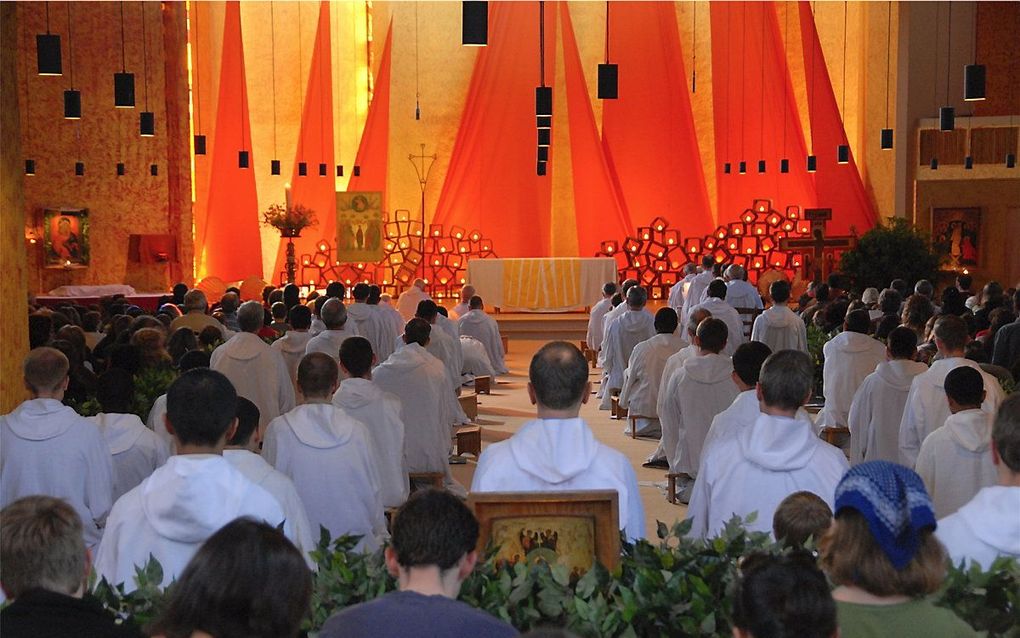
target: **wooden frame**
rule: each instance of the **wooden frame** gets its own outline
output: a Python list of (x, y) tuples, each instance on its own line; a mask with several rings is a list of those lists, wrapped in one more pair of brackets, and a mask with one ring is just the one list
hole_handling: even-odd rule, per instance
[(70, 269), (87, 267), (90, 261), (89, 238), (89, 214), (87, 209), (57, 208), (46, 208), (43, 214), (44, 267), (48, 269)]
[(982, 261), (983, 246), (981, 240), (981, 209), (977, 207), (936, 208), (932, 207), (930, 223), (932, 247), (945, 251), (946, 260), (943, 264), (943, 268), (950, 271), (979, 267)]
[[(480, 522), (478, 550), (483, 553), (493, 537), (512, 535), (514, 530), (520, 529), (517, 535), (522, 541), (512, 546), (502, 545), (497, 556), (510, 565), (522, 559), (552, 561), (567, 565), (573, 572), (584, 573), (595, 559), (609, 569), (616, 567), (620, 554), (619, 496), (615, 490), (583, 490), (564, 492), (472, 492), (468, 498), (468, 504)], [(523, 550), (527, 534), (536, 528), (543, 534), (540, 544), (545, 542), (545, 533), (552, 529), (552, 549), (544, 546)], [(566, 547), (558, 542), (565, 538), (580, 545), (576, 548)], [(585, 536), (590, 533), (593, 547), (584, 549)]]

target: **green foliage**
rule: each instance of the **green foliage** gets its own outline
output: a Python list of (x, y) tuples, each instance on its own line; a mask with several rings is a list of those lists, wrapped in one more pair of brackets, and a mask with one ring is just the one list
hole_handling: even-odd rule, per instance
[(137, 414), (144, 422), (147, 418), (152, 406), (157, 398), (165, 393), (178, 375), (174, 368), (168, 367), (148, 367), (141, 370), (134, 376), (135, 388), (135, 397), (133, 413)]
[[(519, 563), (511, 567), (497, 567), (493, 549), (462, 585), (460, 599), (508, 622), (523, 632), (545, 625), (565, 627), (583, 637), (618, 637), (622, 638), (694, 636), (712, 638), (729, 638), (732, 609), (731, 595), (740, 558), (754, 551), (783, 552), (765, 533), (745, 531), (744, 525), (753, 521), (753, 515), (744, 521), (734, 517), (716, 539), (700, 540), (687, 538), (691, 523), (658, 524), (658, 544), (642, 540), (634, 544), (624, 541), (620, 563), (611, 571), (598, 564), (575, 580), (563, 566)], [(353, 551), (360, 537), (344, 536), (332, 541), (325, 529), (312, 556), (317, 566), (310, 612), (303, 629), (317, 632), (331, 615), (349, 606), (368, 601), (396, 589), (396, 583), (387, 571), (382, 551), (368, 554)], [(1020, 636), (1020, 563), (1013, 559), (998, 559), (990, 570), (950, 568), (945, 585), (933, 600), (990, 636)], [(159, 588), (163, 572), (152, 558), (144, 569), (137, 570), (139, 589), (128, 594), (102, 580), (95, 587), (95, 596), (122, 619), (143, 626), (156, 618), (167, 597)]]
[(832, 337), (823, 330), (812, 323), (807, 324), (807, 340), (808, 350), (815, 367), (815, 396), (819, 397), (823, 397), (823, 372), (824, 362), (823, 347)]
[(920, 279), (935, 280), (941, 263), (944, 257), (932, 247), (928, 234), (918, 230), (905, 219), (892, 217), (884, 224), (879, 224), (860, 237), (856, 248), (842, 254), (840, 271), (851, 278), (854, 290), (859, 292), (869, 287), (885, 288), (893, 278), (901, 278), (912, 284)]

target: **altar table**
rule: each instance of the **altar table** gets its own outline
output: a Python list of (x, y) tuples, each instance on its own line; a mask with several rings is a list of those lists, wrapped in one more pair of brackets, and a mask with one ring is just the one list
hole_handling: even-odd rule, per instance
[(506, 312), (564, 312), (582, 310), (595, 304), (602, 298), (601, 289), (605, 283), (617, 281), (617, 265), (614, 258), (492, 258), (470, 260), (467, 265), (467, 281), (473, 285), (487, 307), (495, 307)]

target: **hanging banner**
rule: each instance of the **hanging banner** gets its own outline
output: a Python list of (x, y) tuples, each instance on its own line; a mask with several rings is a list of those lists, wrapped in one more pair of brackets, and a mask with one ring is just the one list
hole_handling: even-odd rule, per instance
[(373, 263), (381, 261), (384, 257), (383, 240), (383, 227), (382, 192), (336, 192), (337, 260), (343, 263)]

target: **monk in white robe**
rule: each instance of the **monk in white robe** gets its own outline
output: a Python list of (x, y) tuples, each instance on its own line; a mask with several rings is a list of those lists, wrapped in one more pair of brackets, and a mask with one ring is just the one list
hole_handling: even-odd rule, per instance
[[(739, 392), (732, 380), (732, 359), (723, 353), (727, 338), (727, 331), (724, 323), (713, 317), (699, 323), (695, 344), (699, 347), (699, 356), (689, 360), (670, 380), (665, 394), (660, 402), (663, 408), (659, 415), (663, 430), (664, 448), (668, 456), (671, 473), (687, 475), (678, 483), (680, 502), (687, 502), (691, 480), (697, 477), (703, 445), (714, 417), (729, 407)], [(675, 447), (672, 451), (667, 447), (675, 441)]]
[(720, 441), (735, 438), (745, 429), (753, 425), (761, 413), (756, 391), (762, 365), (773, 352), (764, 344), (752, 341), (739, 347), (732, 358), (733, 371), (731, 377), (738, 391), (737, 396), (729, 406), (713, 418), (702, 448), (702, 459), (709, 453), (710, 449)]
[(448, 382), (443, 364), (426, 350), (432, 327), (422, 319), (412, 319), (405, 327), (405, 346), (397, 351), (373, 370), (373, 379), (379, 388), (398, 397), (401, 403), (401, 419), (405, 425), (404, 454), (408, 473), (444, 473), (447, 488), (465, 495), (463, 487), (454, 481), (449, 469), (449, 456), (451, 452), (454, 416), (446, 398)]
[(291, 380), (296, 385), (297, 367), (301, 359), (305, 354), (308, 343), (314, 336), (309, 332), (311, 321), (311, 311), (307, 306), (297, 305), (292, 307), (288, 313), (288, 322), (290, 329), (281, 337), (272, 343), (271, 347), (280, 353), (286, 363)]
[(913, 378), (929, 369), (926, 365), (913, 360), (916, 353), (917, 334), (912, 330), (902, 326), (891, 331), (887, 339), (887, 360), (879, 364), (875, 371), (866, 377), (855, 394), (851, 404), (848, 419), (850, 434), (850, 464), (854, 465), (871, 460), (882, 460), (899, 463), (899, 427)]
[(589, 348), (596, 353), (600, 351), (604, 337), (603, 330), (603, 321), (606, 314), (613, 308), (612, 303), (612, 297), (616, 294), (617, 286), (614, 282), (609, 282), (602, 287), (603, 297), (599, 302), (592, 306), (586, 332), (586, 342)]
[[(390, 324), (394, 335), (398, 336), (401, 335), (406, 321), (393, 305), (390, 295), (386, 294), (380, 294), (380, 298), (378, 306), (384, 317), (386, 317)], [(386, 359), (379, 359), (381, 361)]]
[[(636, 418), (637, 434), (643, 436), (658, 436), (661, 432), (657, 411), (658, 394), (663, 370), (670, 357), (689, 344), (676, 332), (679, 322), (674, 310), (669, 307), (659, 308), (654, 320), (656, 335), (634, 347), (629, 360), (624, 382), (620, 395), (620, 405), (628, 410), (631, 416)], [(629, 418), (624, 433), (630, 434), (632, 420)]]
[(701, 271), (692, 278), (685, 294), (682, 311), (679, 316), (681, 320), (681, 331), (687, 331), (688, 327), (686, 322), (689, 317), (692, 310), (700, 304), (702, 296), (708, 286), (715, 277), (713, 273), (713, 267), (715, 263), (714, 258), (709, 255), (702, 257), (701, 266)]
[(405, 428), (400, 416), (401, 406), (400, 400), (394, 395), (381, 389), (372, 379), (372, 368), (376, 359), (367, 340), (359, 337), (347, 340), (340, 350), (340, 367), (342, 379), (339, 389), (333, 394), (332, 403), (350, 417), (364, 425), (372, 445), (373, 461), (380, 481), (380, 497), (385, 508), (399, 507), (407, 498), (409, 493), (409, 480), (404, 454)]
[(725, 283), (722, 279), (715, 279), (706, 287), (706, 299), (694, 308), (707, 310), (713, 318), (723, 321), (727, 327), (727, 344), (722, 353), (728, 356), (732, 356), (738, 346), (748, 340), (744, 331), (744, 324), (742, 319), (735, 309), (727, 300), (728, 290)]
[(982, 376), (977, 370), (963, 366), (951, 371), (945, 378), (945, 390), (951, 413), (944, 425), (927, 436), (921, 446), (916, 464), (916, 471), (923, 481), (932, 500), (937, 517), (944, 517), (956, 511), (974, 497), (982, 488), (994, 485), (996, 481), (996, 471), (989, 451), (993, 416), (980, 409), (985, 394)]
[(114, 479), (113, 488), (113, 502), (132, 489), (166, 461), (170, 455), (169, 446), (154, 432), (148, 429), (138, 416), (130, 412), (135, 396), (135, 388), (132, 376), (124, 370), (113, 368), (99, 376), (97, 387), (97, 398), (103, 411), (88, 419), (97, 426), (108, 446), (113, 460)]
[(791, 288), (789, 282), (781, 280), (772, 283), (769, 290), (774, 304), (755, 319), (752, 329), (751, 340), (766, 344), (775, 352), (786, 349), (797, 350), (808, 353), (806, 330), (806, 325), (799, 315), (790, 310), (787, 304), (791, 294)]
[(1001, 387), (996, 378), (981, 370), (979, 364), (964, 357), (964, 350), (969, 339), (969, 334), (964, 320), (952, 315), (946, 315), (939, 318), (934, 325), (933, 334), (941, 359), (934, 361), (927, 371), (915, 377), (911, 385), (899, 430), (900, 463), (914, 468), (921, 444), (928, 435), (943, 424), (950, 415), (949, 405), (945, 395), (944, 382), (949, 372), (960, 366), (968, 366), (981, 372), (984, 381), (985, 399), (981, 407), (987, 413), (994, 414), (1003, 397)]
[(453, 319), (455, 320), (466, 314), (470, 311), (469, 303), (471, 298), (476, 295), (476, 290), (474, 286), (470, 284), (463, 285), (459, 294), (459, 303), (452, 309)]
[(486, 376), (493, 377), (495, 373), (489, 360), (488, 355), (483, 344), (475, 338), (467, 336), (463, 336), (459, 338), (463, 357), (462, 374), (470, 379), (479, 376)]
[(381, 288), (375, 284), (369, 286), (369, 296), (366, 303), (377, 312), (381, 322), (378, 350), (374, 351), (378, 361), (384, 361), (394, 350), (393, 343), (395, 338), (402, 332), (404, 321), (400, 314), (391, 305), (381, 303)]
[(819, 416), (819, 427), (848, 427), (849, 413), (854, 396), (866, 377), (874, 372), (878, 366), (886, 360), (886, 346), (868, 335), (869, 322), (867, 310), (857, 310), (847, 314), (843, 326), (843, 331), (824, 345), (823, 390), (825, 404)]
[(99, 430), (91, 423), (61, 402), (68, 383), (69, 362), (64, 354), (53, 348), (41, 347), (29, 351), (24, 363), (24, 381), (31, 398), (23, 402), (12, 412), (0, 417), (0, 509), (24, 496), (40, 494), (63, 499), (74, 508), (83, 521), (85, 545), (91, 549), (99, 542), (103, 525), (111, 508), (114, 476), (111, 454)]
[(697, 267), (694, 263), (689, 263), (684, 266), (682, 273), (684, 276), (671, 287), (668, 296), (668, 305), (676, 311), (679, 317), (683, 311), (687, 291), (690, 285), (697, 273)]
[(392, 343), (393, 334), (388, 321), (379, 311), (377, 307), (367, 303), (370, 293), (370, 286), (366, 283), (360, 283), (354, 286), (352, 293), (354, 303), (347, 305), (346, 308), (348, 317), (347, 322), (352, 325), (356, 334), (369, 340), (373, 347), (373, 351), (385, 351), (387, 346)]
[(235, 408), (237, 396), (231, 383), (224, 375), (210, 369), (194, 369), (179, 377), (168, 390), (167, 427), (177, 440), (177, 453), (139, 485), (118, 500), (111, 511), (95, 562), (95, 570), (111, 584), (123, 584), (128, 593), (136, 588), (136, 566), (146, 566), (151, 554), (160, 564), (163, 571), (162, 587), (177, 579), (196, 551), (207, 538), (235, 518), (249, 516), (275, 526), (283, 524), (285, 534), (294, 542), (293, 529), (277, 500), (265, 490), (252, 482), (223, 458), (222, 453), (231, 432), (236, 426)]
[(627, 310), (609, 326), (604, 342), (604, 377), (603, 384), (606, 389), (602, 396), (600, 409), (607, 410), (611, 408), (611, 398), (622, 390), (624, 382), (624, 375), (632, 352), (638, 344), (655, 336), (654, 317), (645, 310), (647, 299), (647, 291), (641, 286), (632, 286), (628, 291), (626, 299)]
[(461, 392), (461, 372), (463, 364), (463, 357), (459, 337), (454, 339), (438, 326), (437, 320), (440, 315), (438, 311), (438, 306), (432, 300), (426, 300), (420, 303), (415, 316), (429, 322), (431, 327), (429, 340), (426, 350), (433, 356), (443, 363), (448, 381), (448, 406), (454, 416), (454, 424), (465, 424), (471, 422), (468, 418), (456, 397)]
[(419, 303), (424, 300), (432, 298), (425, 292), (426, 282), (419, 278), (414, 280), (412, 286), (403, 292), (397, 300), (396, 308), (405, 322), (413, 318)]
[(339, 370), (335, 360), (320, 353), (309, 353), (299, 366), (299, 391), (302, 401), (300, 405), (271, 422), (263, 442), (263, 456), (269, 463), (292, 480), (303, 503), (313, 528), (325, 527), (333, 539), (346, 534), (363, 536), (355, 548), (360, 551), (375, 551), (387, 537), (380, 482), (374, 458), (374, 450), (365, 426), (332, 404), (331, 397), (339, 386)]
[(470, 310), (458, 320), (459, 336), (467, 335), (476, 338), (484, 344), (491, 363), (497, 374), (507, 374), (508, 370), (505, 363), (505, 353), (497, 322), (492, 317), (485, 313), (482, 299), (476, 295), (470, 302)]
[(357, 331), (348, 318), (347, 309), (339, 299), (329, 299), (323, 305), (320, 312), (323, 323), (324, 329), (309, 340), (305, 353), (322, 352), (338, 360), (340, 346), (344, 340), (353, 336), (359, 336)]
[(702, 459), (686, 516), (692, 520), (691, 537), (708, 538), (717, 535), (734, 515), (745, 517), (757, 511), (757, 519), (747, 526), (750, 531), (771, 532), (774, 512), (786, 496), (798, 491), (810, 491), (833, 507), (835, 488), (849, 466), (841, 450), (820, 440), (807, 422), (796, 417), (797, 412), (810, 397), (814, 383), (814, 366), (809, 356), (801, 352), (788, 350), (773, 354), (763, 365), (757, 391), (763, 413), (754, 424), (734, 438), (719, 441)]
[(619, 494), (619, 525), (629, 539), (644, 539), (645, 531), (644, 511), (635, 473), (625, 455), (599, 442), (579, 414), (580, 407), (589, 399), (591, 385), (588, 379), (588, 366), (579, 348), (566, 342), (552, 342), (542, 347), (535, 355), (529, 369), (528, 391), (531, 402), (537, 406), (537, 419), (525, 424), (508, 440), (489, 445), (481, 454), (472, 484), (472, 492), (558, 491), (612, 489)]
[(938, 521), (936, 535), (946, 548), (953, 566), (975, 562), (986, 571), (998, 557), (1011, 557), (1020, 559), (1020, 451), (1020, 394), (1015, 393), (1003, 401), (995, 417), (991, 434), (992, 446), (990, 456), (996, 471), (996, 484), (979, 490), (975, 497), (953, 514)]
[[(726, 301), (735, 308), (749, 308), (759, 310), (765, 308), (760, 294), (756, 288), (745, 280), (748, 272), (741, 266), (735, 264), (728, 267), (724, 273), (727, 289)], [(741, 314), (742, 321), (751, 321), (752, 314)]]
[(273, 418), (290, 410), (295, 404), (294, 388), (286, 365), (281, 354), (273, 349), (255, 334), (263, 325), (264, 311), (259, 302), (244, 302), (238, 312), (238, 321), (242, 331), (212, 352), (210, 364), (212, 369), (223, 373), (231, 382), (239, 395), (249, 399), (258, 406), (260, 413), (260, 433), (265, 427)]
[(290, 523), (295, 539), (294, 543), (310, 565), (314, 566), (308, 553), (316, 548), (319, 537), (318, 528), (313, 529), (308, 519), (304, 505), (292, 481), (285, 475), (273, 468), (259, 453), (260, 438), (257, 429), (259, 418), (258, 409), (252, 402), (242, 397), (238, 397), (237, 414), (237, 426), (233, 435), (223, 453), (223, 457), (247, 478), (273, 496), (281, 506), (286, 520)]

